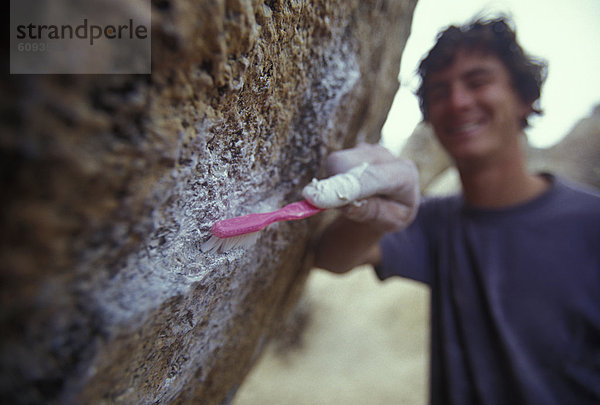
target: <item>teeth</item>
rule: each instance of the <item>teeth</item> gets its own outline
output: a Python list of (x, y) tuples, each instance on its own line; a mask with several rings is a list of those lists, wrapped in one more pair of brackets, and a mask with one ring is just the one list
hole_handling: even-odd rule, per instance
[(477, 128), (480, 125), (477, 123), (470, 123), (463, 125), (454, 128), (453, 132), (457, 132), (457, 133), (461, 132), (465, 132), (470, 131)]

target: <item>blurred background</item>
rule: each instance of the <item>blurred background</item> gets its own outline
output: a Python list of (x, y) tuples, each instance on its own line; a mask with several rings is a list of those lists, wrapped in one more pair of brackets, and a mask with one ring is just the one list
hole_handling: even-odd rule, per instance
[[(234, 399), (233, 405), (262, 404), (327, 405), (398, 404), (423, 405), (428, 402), (428, 323), (429, 293), (426, 287), (413, 281), (396, 278), (383, 283), (377, 280), (371, 267), (363, 266), (343, 276), (333, 275), (315, 268), (309, 277), (304, 297), (279, 338), (267, 347), (257, 366), (253, 369)], [(400, 76), (401, 85), (383, 130), (381, 143), (398, 154), (422, 117), (414, 93), (419, 82), (415, 72), (421, 58), (433, 44), (437, 33), (449, 24), (462, 24), (477, 15), (494, 15), (502, 13), (512, 18), (517, 28), (518, 39), (527, 52), (548, 62), (550, 68), (540, 103), (546, 114), (531, 119), (532, 127), (527, 130), (530, 143), (536, 148), (547, 148), (554, 145), (570, 132), (578, 121), (590, 115), (594, 107), (600, 103), (600, 0), (500, 0), (494, 1), (472, 0), (419, 0), (414, 16), (411, 34), (403, 55)]]
[(483, 0), (419, 0), (414, 15), (411, 34), (403, 54), (400, 75), (400, 87), (383, 130), (382, 143), (392, 150), (397, 151), (412, 132), (421, 117), (414, 91), (418, 85), (418, 79), (415, 73), (420, 59), (433, 46), (437, 33), (448, 25), (467, 23), (473, 16), (501, 13), (512, 17), (517, 29), (518, 40), (528, 53), (549, 61), (548, 77), (542, 93), (541, 105), (546, 114), (532, 118), (532, 126), (527, 132), (531, 145), (538, 147), (548, 147), (553, 145), (569, 132), (578, 120), (590, 114), (594, 106), (600, 102), (600, 1), (596, 0), (498, 0), (487, 1)]

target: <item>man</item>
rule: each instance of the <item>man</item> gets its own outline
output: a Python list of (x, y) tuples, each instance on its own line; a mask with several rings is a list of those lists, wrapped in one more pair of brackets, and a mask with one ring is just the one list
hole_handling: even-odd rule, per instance
[[(527, 172), (522, 131), (530, 114), (539, 112), (534, 106), (539, 97), (546, 67), (527, 56), (516, 41), (514, 32), (503, 18), (446, 29), (420, 66), (421, 86), (418, 92), (424, 117), (432, 126), (438, 139), (452, 158), (460, 174), (462, 194), (419, 202), (417, 175), (413, 164), (396, 158), (380, 146), (364, 145), (331, 154), (327, 162), (328, 173), (338, 175), (305, 187), (304, 197), (322, 207), (341, 207), (342, 215), (325, 231), (315, 247), (315, 266), (342, 273), (360, 264), (372, 263), (381, 279), (397, 275), (425, 282), (431, 287), (431, 403), (440, 404), (600, 404), (600, 194), (549, 174), (534, 174)], [(346, 204), (358, 198), (361, 203)]]

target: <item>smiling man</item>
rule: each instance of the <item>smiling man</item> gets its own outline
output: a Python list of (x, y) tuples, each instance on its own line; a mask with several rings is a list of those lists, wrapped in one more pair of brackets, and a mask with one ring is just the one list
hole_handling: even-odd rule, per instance
[[(328, 174), (351, 177), (343, 180), (360, 190), (361, 203), (347, 205), (345, 200), (324, 208), (339, 207), (342, 214), (328, 227), (315, 245), (315, 265), (340, 274), (362, 263), (372, 263), (381, 279), (399, 275), (426, 283), (431, 289), (431, 404), (600, 404), (600, 194), (554, 175), (527, 172), (523, 131), (531, 114), (540, 112), (536, 106), (545, 74), (545, 65), (524, 53), (510, 24), (501, 18), (446, 29), (420, 65), (421, 86), (418, 93), (424, 118), (433, 126), (437, 138), (453, 159), (461, 177), (462, 192), (454, 196), (419, 201), (417, 175), (413, 164), (395, 157), (381, 146), (365, 145), (331, 154), (327, 162)], [(318, 191), (335, 182), (307, 185), (305, 197), (319, 206)]]
[(540, 111), (532, 107), (540, 95), (540, 88), (544, 78), (545, 66), (526, 56), (516, 42), (515, 35), (504, 21), (499, 20), (488, 24), (474, 24), (467, 33), (453, 27), (448, 29), (420, 66), (420, 72), (423, 79), (419, 93), (424, 116), (432, 125), (439, 141), (453, 158), (460, 173), (467, 200), (478, 206), (502, 206), (522, 201), (543, 192), (548, 184), (547, 179), (527, 173), (522, 129), (527, 126), (527, 118), (531, 113)]

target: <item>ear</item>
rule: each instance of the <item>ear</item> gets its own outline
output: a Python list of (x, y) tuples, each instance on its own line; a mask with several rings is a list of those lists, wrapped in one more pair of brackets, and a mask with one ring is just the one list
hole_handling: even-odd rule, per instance
[(521, 102), (520, 105), (519, 111), (519, 115), (523, 122), (534, 110), (532, 101), (531, 103)]

